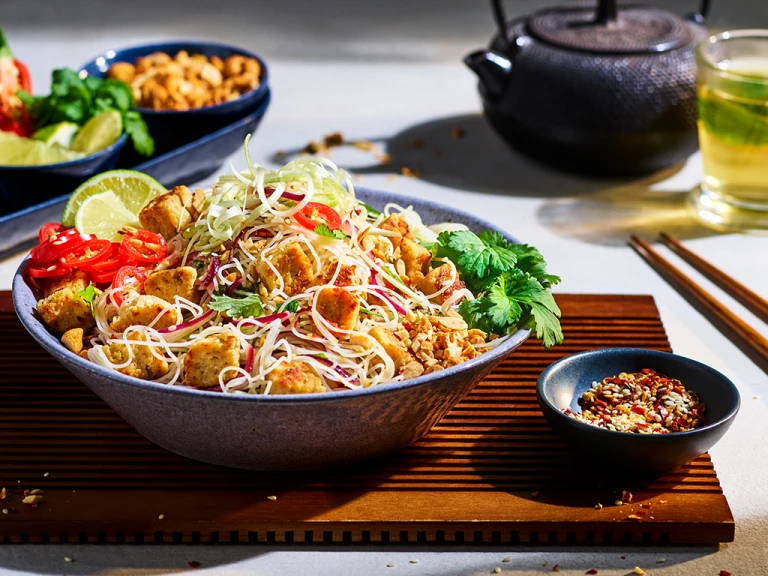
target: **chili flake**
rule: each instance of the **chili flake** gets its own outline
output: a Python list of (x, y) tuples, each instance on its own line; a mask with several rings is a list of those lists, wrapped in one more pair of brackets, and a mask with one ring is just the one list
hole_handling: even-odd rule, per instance
[(638, 373), (622, 373), (617, 376), (604, 378), (600, 383), (596, 382), (582, 395), (578, 402), (582, 409), (579, 413), (564, 408), (563, 412), (569, 416), (586, 423), (614, 431), (648, 434), (662, 434), (687, 431), (703, 424), (705, 407), (696, 393), (687, 389), (679, 380), (663, 375), (645, 367)]

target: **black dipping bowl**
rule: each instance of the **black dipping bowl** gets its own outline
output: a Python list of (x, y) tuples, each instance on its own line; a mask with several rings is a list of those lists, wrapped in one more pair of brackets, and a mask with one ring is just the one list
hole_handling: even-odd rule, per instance
[[(591, 460), (593, 464), (608, 472), (617, 473), (629, 472), (642, 475), (657, 476), (674, 470), (705, 452), (715, 445), (730, 427), (740, 407), (740, 395), (734, 384), (721, 373), (699, 362), (670, 353), (630, 348), (614, 348), (585, 352), (566, 357), (554, 363), (540, 375), (537, 385), (537, 396), (544, 415), (554, 430), (567, 445)], [(624, 372), (638, 372), (644, 368), (650, 368), (669, 377), (678, 379), (687, 387), (698, 394), (706, 407), (704, 426), (685, 432), (662, 434), (642, 434), (612, 431), (587, 424), (566, 415), (560, 409), (570, 408), (574, 412), (582, 411), (577, 401), (593, 382)]]

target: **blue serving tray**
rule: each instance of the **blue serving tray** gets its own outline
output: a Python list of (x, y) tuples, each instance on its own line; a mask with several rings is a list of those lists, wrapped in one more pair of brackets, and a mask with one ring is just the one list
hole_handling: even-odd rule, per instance
[[(168, 188), (183, 184), (190, 184), (203, 179), (217, 171), (228, 157), (242, 147), (245, 137), (256, 131), (270, 103), (271, 95), (269, 90), (264, 99), (255, 110), (243, 118), (221, 129), (171, 151), (129, 168), (150, 175)], [(46, 222), (59, 221), (69, 193), (0, 217), (0, 258), (6, 257), (15, 251), (19, 251), (36, 243), (38, 230)]]

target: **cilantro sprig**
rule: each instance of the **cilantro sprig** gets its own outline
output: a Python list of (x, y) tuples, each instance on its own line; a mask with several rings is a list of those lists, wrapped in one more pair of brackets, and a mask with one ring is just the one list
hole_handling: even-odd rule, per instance
[(339, 229), (333, 230), (326, 224), (323, 223), (316, 226), (314, 230), (315, 233), (321, 236), (332, 238), (338, 240), (343, 240), (349, 237), (346, 233)]
[(222, 294), (214, 294), (213, 298), (208, 304), (209, 308), (221, 312), (225, 312), (234, 319), (264, 316), (264, 309), (258, 294), (250, 294), (243, 298), (236, 298)]
[(478, 235), (466, 230), (442, 232), (431, 249), (437, 257), (447, 257), (456, 265), (460, 279), (478, 296), (473, 300), (463, 302), (459, 307), (459, 312), (471, 328), (478, 328), (488, 333), (505, 334), (521, 328), (532, 329), (548, 348), (563, 341), (563, 336), (559, 321), (560, 311), (548, 288), (560, 282), (560, 277), (546, 273), (546, 261), (536, 248), (525, 244), (511, 244), (498, 232), (487, 230)]

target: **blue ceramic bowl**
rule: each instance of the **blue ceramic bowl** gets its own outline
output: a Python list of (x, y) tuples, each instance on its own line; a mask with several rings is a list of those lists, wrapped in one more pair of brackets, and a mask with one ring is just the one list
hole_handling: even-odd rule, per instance
[[(591, 460), (593, 465), (612, 473), (654, 476), (672, 471), (707, 451), (716, 444), (730, 427), (740, 407), (740, 395), (734, 384), (721, 373), (697, 361), (669, 353), (633, 348), (616, 348), (590, 351), (569, 356), (554, 363), (541, 374), (537, 384), (537, 396), (545, 417), (564, 442)], [(681, 381), (699, 395), (706, 408), (704, 426), (685, 432), (665, 434), (638, 434), (611, 431), (584, 423), (564, 414), (561, 410), (567, 408), (577, 413), (581, 409), (577, 401), (593, 382), (624, 372), (638, 372), (644, 368), (649, 368)]]
[(70, 192), (90, 177), (115, 166), (128, 138), (124, 134), (111, 146), (99, 152), (77, 160), (55, 164), (32, 166), (0, 166), (0, 215), (7, 214)]
[(147, 44), (104, 52), (82, 66), (80, 72), (88, 75), (102, 77), (113, 63), (120, 62), (135, 63), (136, 59), (161, 51), (173, 57), (181, 50), (185, 50), (191, 55), (197, 53), (210, 57), (217, 56), (224, 60), (231, 55), (241, 55), (258, 60), (262, 70), (261, 81), (258, 87), (232, 101), (212, 106), (184, 111), (165, 110), (159, 111), (147, 108), (138, 108), (156, 142), (157, 154), (161, 154), (197, 139), (208, 133), (218, 130), (240, 119), (256, 108), (266, 97), (268, 90), (268, 69), (266, 63), (258, 56), (238, 47), (220, 43), (200, 41), (171, 41), (167, 42)]
[[(16, 311), (24, 326), (41, 346), (105, 401), (142, 435), (166, 449), (196, 460), (238, 468), (261, 470), (291, 470), (327, 468), (379, 457), (408, 445), (423, 435), (502, 360), (529, 337), (529, 332), (522, 330), (510, 336), (504, 343), (472, 360), (447, 369), (407, 381), (340, 393), (263, 396), (231, 395), (146, 382), (103, 368), (68, 351), (40, 320), (35, 311), (36, 297), (22, 277), (20, 268), (13, 281), (13, 298)], [(464, 223), (476, 231), (487, 229), (502, 231), (492, 224), (455, 209), (423, 200), (390, 193), (358, 190), (360, 200), (380, 209), (388, 202), (414, 206), (427, 224), (449, 220)]]

